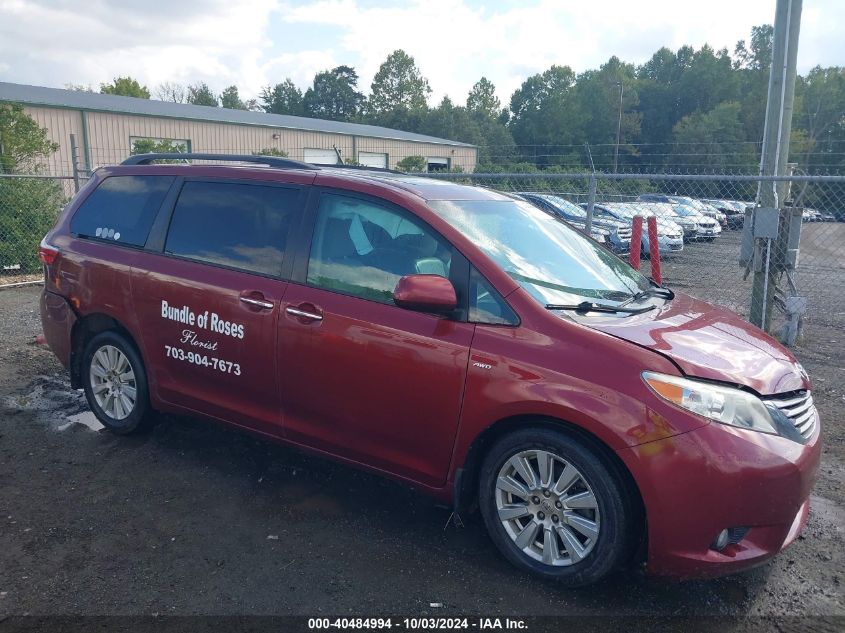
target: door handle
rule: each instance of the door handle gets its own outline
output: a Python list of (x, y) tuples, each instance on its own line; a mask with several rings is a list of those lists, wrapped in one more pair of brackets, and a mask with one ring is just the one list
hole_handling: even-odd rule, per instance
[(323, 315), (319, 313), (300, 309), (295, 307), (286, 307), (286, 313), (296, 317), (316, 321), (320, 321), (323, 319)]
[(246, 296), (239, 297), (240, 301), (249, 305), (252, 306), (264, 309), (271, 309), (274, 307), (274, 303), (263, 299), (259, 299), (253, 298)]

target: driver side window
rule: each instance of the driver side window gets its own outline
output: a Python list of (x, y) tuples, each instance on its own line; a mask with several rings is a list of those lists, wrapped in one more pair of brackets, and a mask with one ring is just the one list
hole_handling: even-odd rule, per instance
[(410, 216), (363, 199), (335, 194), (323, 194), (318, 209), (307, 274), (307, 284), (314, 286), (379, 302), (392, 304), (394, 287), (402, 276), (412, 274), (434, 274), (449, 278), (452, 247)]

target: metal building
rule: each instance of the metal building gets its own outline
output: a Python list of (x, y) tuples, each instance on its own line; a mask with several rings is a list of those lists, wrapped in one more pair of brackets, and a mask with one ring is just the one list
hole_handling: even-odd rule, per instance
[(0, 82), (0, 102), (19, 103), (60, 147), (48, 163), (51, 174), (66, 176), (72, 173), (70, 134), (76, 135), (81, 169), (94, 169), (100, 166), (119, 162), (129, 156), (135, 143), (147, 139), (155, 141), (168, 140), (186, 151), (216, 153), (249, 153), (275, 149), (286, 152), (290, 158), (317, 164), (335, 164), (339, 154), (343, 160), (371, 166), (395, 168), (400, 160), (409, 156), (424, 156), (429, 171), (459, 168), (466, 172), (473, 172), (478, 154), (474, 145), (377, 126), (187, 104)]

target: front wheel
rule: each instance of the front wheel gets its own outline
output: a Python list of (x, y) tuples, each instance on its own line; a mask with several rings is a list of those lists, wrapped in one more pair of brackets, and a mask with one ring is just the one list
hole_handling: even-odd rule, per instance
[(148, 386), (142, 361), (131, 342), (124, 336), (116, 332), (109, 331), (95, 335), (87, 345), (83, 354), (83, 370), (84, 390), (88, 403), (98, 420), (112, 432), (123, 435), (139, 431), (150, 425), (152, 413), (149, 403)]
[(479, 483), (479, 504), (490, 536), (504, 556), (518, 567), (539, 576), (555, 579), (570, 588), (597, 582), (626, 560), (634, 539), (634, 521), (624, 485), (616, 474), (596, 452), (583, 443), (562, 432), (540, 429), (526, 429), (505, 436), (492, 447), (483, 463)]

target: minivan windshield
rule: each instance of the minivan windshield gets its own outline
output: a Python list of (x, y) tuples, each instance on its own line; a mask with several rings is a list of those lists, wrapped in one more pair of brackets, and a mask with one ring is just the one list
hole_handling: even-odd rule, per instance
[(650, 287), (650, 281), (617, 257), (562, 221), (524, 201), (512, 200), (431, 200), (427, 203), (439, 216), (468, 238), (543, 305), (575, 303), (597, 299), (621, 302)]

